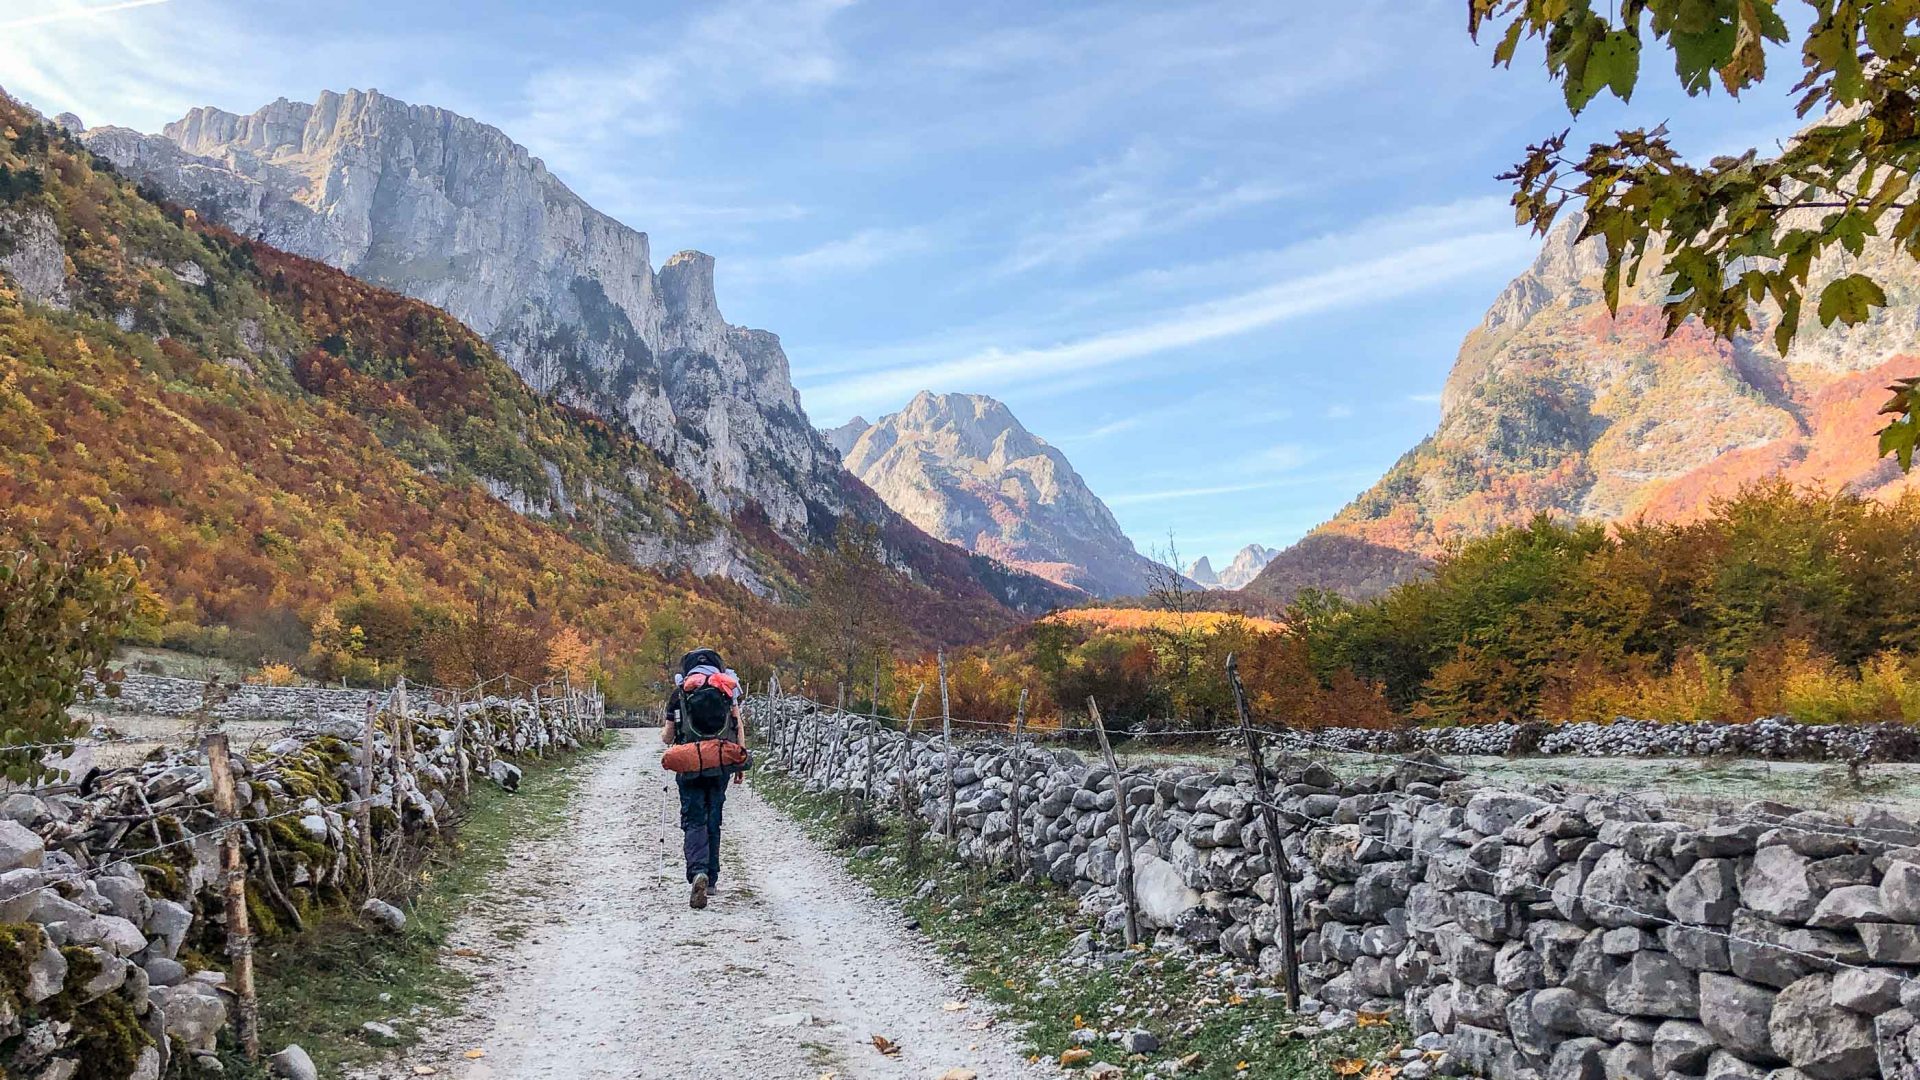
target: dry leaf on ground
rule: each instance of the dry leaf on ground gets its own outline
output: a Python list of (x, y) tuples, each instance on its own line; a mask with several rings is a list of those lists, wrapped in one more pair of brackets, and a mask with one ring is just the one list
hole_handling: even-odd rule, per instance
[(884, 1036), (876, 1034), (870, 1037), (872, 1044), (883, 1056), (894, 1056), (900, 1054), (900, 1046)]

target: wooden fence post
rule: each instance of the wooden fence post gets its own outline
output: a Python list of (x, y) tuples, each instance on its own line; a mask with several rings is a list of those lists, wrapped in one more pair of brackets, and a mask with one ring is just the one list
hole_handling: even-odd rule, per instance
[(239, 807), (227, 735), (218, 733), (206, 737), (205, 747), (211, 775), (211, 788), (215, 808), (224, 824), (222, 835), (227, 952), (231, 962), (235, 996), (238, 1004), (237, 1036), (250, 1061), (260, 1059), (259, 1020), (252, 959), (253, 945), (246, 899), (246, 866), (242, 843)]
[(1121, 837), (1120, 888), (1126, 911), (1125, 942), (1130, 946), (1138, 943), (1139, 936), (1137, 896), (1135, 891), (1133, 842), (1128, 800), (1128, 785), (1126, 775), (1120, 770), (1095, 700), (1089, 696), (1088, 709), (1097, 733), (1103, 755), (1111, 774)]
[(910, 804), (908, 798), (908, 767), (912, 752), (914, 723), (918, 702), (924, 689), (924, 681), (917, 686), (908, 710), (898, 766), (897, 792), (902, 818), (911, 816)]
[(544, 742), (545, 725), (540, 694), (539, 685), (532, 685), (531, 690), (531, 695), (534, 723), (533, 744), (530, 748), (536, 758), (543, 756), (542, 749)]
[(454, 737), (454, 754), (456, 766), (459, 772), (461, 793), (463, 798), (470, 796), (470, 780), (471, 766), (466, 744), (466, 723), (462, 709), (464, 694), (455, 690), (452, 701), (452, 722)]
[(943, 757), (945, 764), (945, 797), (944, 834), (950, 842), (956, 838), (956, 824), (954, 819), (957, 797), (955, 776), (956, 756), (952, 732), (952, 722), (946, 664), (943, 648), (937, 654), (938, 678), (942, 709), (943, 741)]
[(879, 722), (876, 718), (868, 718), (866, 727), (865, 750), (865, 773), (862, 798), (862, 802), (870, 805), (872, 800), (875, 765), (875, 737)]
[(1015, 728), (1011, 766), (1011, 785), (1012, 789), (1011, 814), (1013, 853), (1019, 870), (1019, 880), (1026, 880), (1030, 864), (1021, 832), (1022, 814), (1022, 792), (1025, 768), (1023, 742), (1028, 694), (1027, 688), (1022, 687), (1015, 719)]
[(373, 896), (374, 854), (371, 813), (376, 735), (377, 705), (375, 697), (371, 692), (368, 696), (361, 738), (361, 760), (358, 781), (356, 817), (363, 868), (364, 883), (368, 896)]
[(1275, 905), (1279, 910), (1279, 919), (1286, 1001), (1290, 1009), (1297, 1009), (1299, 999), (1298, 952), (1291, 888), (1291, 878), (1282, 843), (1263, 751), (1251, 722), (1245, 691), (1237, 669), (1237, 656), (1230, 654), (1226, 663), (1226, 671), (1233, 693), (1241, 731), (1253, 767), (1256, 793), (1259, 804), (1263, 829), (1263, 844), (1275, 885)]
[(413, 771), (415, 762), (413, 725), (409, 706), (407, 681), (402, 675), (396, 682), (395, 750), (396, 754), (396, 816), (401, 815), (402, 781), (408, 789), (413, 787)]

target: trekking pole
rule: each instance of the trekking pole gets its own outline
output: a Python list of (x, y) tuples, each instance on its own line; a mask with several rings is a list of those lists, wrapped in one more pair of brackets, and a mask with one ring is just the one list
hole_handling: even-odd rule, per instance
[(1233, 693), (1241, 731), (1253, 766), (1256, 791), (1262, 815), (1263, 843), (1274, 879), (1275, 905), (1279, 910), (1286, 1001), (1290, 1009), (1298, 1009), (1299, 995), (1298, 958), (1290, 875), (1281, 842), (1264, 756), (1251, 721), (1244, 688), (1237, 669), (1237, 656), (1230, 654), (1226, 663), (1226, 671)]

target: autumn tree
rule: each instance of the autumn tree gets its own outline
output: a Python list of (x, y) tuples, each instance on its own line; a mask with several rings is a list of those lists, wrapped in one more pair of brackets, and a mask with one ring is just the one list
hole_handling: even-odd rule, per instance
[[(93, 549), (61, 550), (29, 538), (15, 547), (0, 551), (0, 744), (49, 743), (71, 737), (75, 726), (67, 711), (81, 697), (117, 693), (117, 675), (106, 667), (119, 634), (135, 613), (137, 567), (132, 559)], [(22, 784), (44, 774), (39, 752), (0, 752), (6, 778)]]
[(886, 602), (882, 582), (893, 571), (887, 566), (877, 527), (848, 522), (841, 527), (833, 547), (823, 554), (821, 567), (810, 585), (809, 594), (795, 638), (796, 653), (847, 687), (850, 694), (858, 694), (860, 678), (884, 663), (900, 633), (899, 621)]
[(575, 683), (583, 686), (588, 684), (594, 659), (592, 646), (577, 629), (571, 626), (561, 626), (547, 641), (547, 663), (549, 671), (557, 675), (565, 675)]
[(487, 590), (476, 601), (472, 614), (455, 618), (437, 632), (431, 647), (435, 680), (453, 688), (471, 687), (506, 674), (525, 683), (539, 683), (548, 676), (549, 651), (539, 632), (504, 603), (497, 591)]
[[(1583, 213), (1578, 240), (1600, 239), (1606, 252), (1605, 291), (1610, 308), (1618, 309), (1622, 283), (1633, 284), (1649, 257), (1670, 280), (1663, 299), (1669, 335), (1691, 316), (1723, 336), (1753, 328), (1752, 305), (1769, 300), (1780, 312), (1773, 340), (1784, 355), (1801, 324), (1805, 289), (1816, 259), (1836, 249), (1857, 257), (1871, 238), (1883, 238), (1910, 258), (1920, 258), (1920, 202), (1911, 189), (1920, 161), (1920, 5), (1910, 0), (1811, 0), (1794, 8), (1812, 17), (1797, 39), (1800, 67), (1798, 113), (1819, 118), (1772, 158), (1751, 150), (1698, 165), (1683, 160), (1663, 126), (1620, 131), (1582, 152), (1569, 147), (1566, 130), (1534, 144), (1510, 174), (1518, 218), (1543, 234), (1569, 204)], [(1691, 95), (1707, 94), (1716, 82), (1734, 98), (1768, 77), (1767, 45), (1796, 41), (1776, 0), (1469, 0), (1469, 31), (1496, 37), (1494, 64), (1510, 66), (1523, 43), (1538, 42), (1574, 116), (1603, 91), (1630, 102), (1650, 53), (1668, 55), (1681, 86)], [(1815, 311), (1821, 325), (1858, 324), (1888, 301), (1882, 286), (1865, 273), (1835, 275), (1819, 289)], [(1920, 379), (1905, 379), (1883, 410), (1894, 417), (1880, 433), (1880, 450), (1908, 470), (1920, 432)]]

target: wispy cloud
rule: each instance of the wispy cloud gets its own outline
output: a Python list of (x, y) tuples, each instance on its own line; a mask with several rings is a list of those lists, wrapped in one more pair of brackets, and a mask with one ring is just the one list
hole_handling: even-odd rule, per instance
[(793, 254), (763, 258), (740, 258), (731, 261), (725, 273), (729, 280), (744, 283), (771, 280), (806, 280), (820, 276), (862, 272), (927, 249), (931, 242), (931, 234), (924, 228), (885, 229), (869, 228)]
[(1172, 157), (1145, 143), (1136, 143), (1122, 157), (1076, 174), (1065, 183), (1066, 210), (1056, 204), (1036, 215), (1016, 238), (1013, 249), (996, 269), (999, 273), (1014, 274), (1052, 265), (1074, 265), (1116, 246), (1174, 233), (1286, 197), (1289, 186), (1265, 179), (1229, 183), (1210, 177), (1184, 183), (1170, 175), (1174, 165)]
[(1134, 493), (1125, 493), (1108, 497), (1104, 501), (1111, 506), (1125, 506), (1248, 492), (1278, 486), (1280, 481), (1199, 486)]
[(713, 103), (818, 89), (842, 78), (842, 59), (829, 31), (829, 24), (852, 0), (731, 0), (711, 6), (683, 25), (658, 36), (653, 47), (634, 51), (610, 62), (583, 65), (572, 59), (538, 69), (525, 81), (520, 115), (512, 121), (534, 148), (566, 170), (582, 177), (600, 176), (609, 147), (679, 131), (691, 110)]
[(96, 18), (103, 15), (166, 3), (171, 0), (123, 0), (119, 2), (91, 6), (81, 5), (63, 7), (52, 11), (0, 21), (0, 31), (12, 31), (62, 22)]
[(809, 404), (827, 416), (896, 402), (921, 389), (955, 387), (994, 389), (1028, 386), (1101, 369), (1113, 369), (1128, 362), (1236, 336), (1355, 303), (1385, 301), (1498, 266), (1510, 265), (1531, 248), (1531, 242), (1516, 230), (1477, 232), (1348, 261), (1325, 269), (1282, 277), (1258, 288), (1181, 308), (1151, 321), (1054, 344), (1007, 349), (992, 346), (955, 359), (849, 375), (804, 389)]

